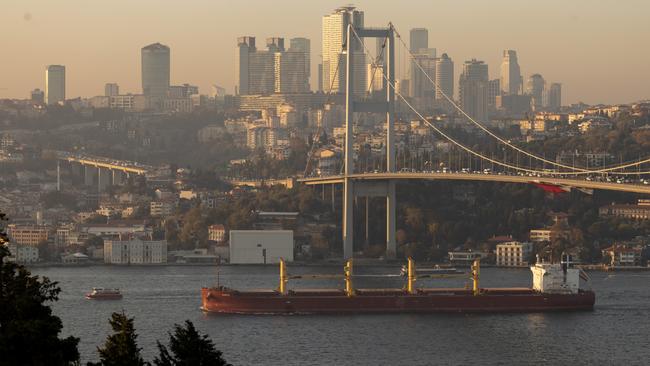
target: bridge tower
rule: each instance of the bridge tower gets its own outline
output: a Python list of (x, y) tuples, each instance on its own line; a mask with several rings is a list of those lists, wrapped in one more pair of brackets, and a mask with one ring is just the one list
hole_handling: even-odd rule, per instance
[[(351, 177), (354, 173), (354, 157), (353, 116), (354, 112), (364, 112), (385, 113), (387, 137), (386, 146), (386, 169), (389, 174), (395, 172), (394, 114), (395, 90), (395, 44), (393, 28), (354, 28), (352, 24), (347, 27), (346, 54), (346, 128), (344, 167), (343, 221), (343, 255), (345, 260), (353, 257), (353, 220), (354, 196), (368, 197), (377, 196), (386, 198), (387, 217), (386, 238), (386, 259), (394, 259), (396, 255), (396, 201), (395, 184), (394, 180), (376, 181), (354, 181)], [(363, 53), (355, 52), (355, 33), (360, 38), (370, 38), (385, 39), (385, 64), (382, 70), (385, 82), (386, 96), (384, 101), (369, 100), (356, 100), (353, 80), (355, 71), (353, 61), (354, 57), (364, 57)]]

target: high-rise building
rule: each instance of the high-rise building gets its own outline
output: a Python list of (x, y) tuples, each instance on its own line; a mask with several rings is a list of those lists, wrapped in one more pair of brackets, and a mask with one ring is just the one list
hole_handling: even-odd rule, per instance
[(311, 43), (308, 38), (300, 37), (290, 39), (289, 52), (299, 52), (303, 54), (305, 59), (304, 63), (305, 65), (305, 73), (307, 81), (307, 90), (310, 90), (310, 84), (309, 80), (311, 75)]
[(410, 40), (409, 48), (410, 52), (414, 53), (418, 53), (422, 49), (429, 48), (428, 43), (428, 30), (425, 28), (414, 28), (410, 30), (410, 37), (409, 42)]
[(324, 16), (322, 22), (322, 45), (323, 69), (322, 73), (323, 85), (325, 92), (329, 92), (330, 86), (333, 93), (342, 93), (345, 91), (346, 69), (346, 52), (352, 52), (353, 90), (358, 94), (365, 94), (366, 80), (367, 73), (366, 66), (366, 57), (364, 51), (363, 44), (355, 38), (350, 45), (346, 45), (348, 24), (352, 24), (356, 27), (364, 27), (364, 13), (351, 6), (345, 6), (336, 9), (333, 13)]
[(306, 61), (306, 54), (303, 52), (276, 52), (274, 55), (274, 93), (305, 93), (309, 92), (308, 78)]
[(531, 100), (532, 106), (535, 111), (540, 111), (545, 104), (544, 98), (545, 90), (545, 81), (540, 74), (533, 74), (528, 78), (526, 92), (531, 96)]
[(384, 80), (383, 73), (384, 67), (380, 62), (375, 63), (369, 63), (367, 66), (367, 80), (368, 84), (366, 89), (371, 93), (375, 93), (383, 90)]
[(170, 83), (170, 48), (159, 43), (155, 43), (141, 48), (142, 80), (142, 90), (144, 95), (149, 96), (154, 96), (163, 97), (167, 94)]
[(66, 70), (64, 65), (50, 65), (46, 67), (45, 88), (45, 104), (51, 105), (61, 103), (65, 101), (66, 81)]
[(561, 92), (562, 85), (559, 83), (552, 83), (548, 89), (547, 106), (549, 110), (555, 112), (559, 111), (562, 105), (562, 101)]
[(284, 42), (284, 38), (280, 37), (270, 37), (266, 39), (266, 43), (268, 51), (273, 52), (284, 52), (285, 50)]
[(430, 98), (432, 102), (435, 97), (435, 87), (431, 81), (431, 80), (435, 80), (436, 68), (436, 48), (420, 48), (411, 61), (411, 71), (410, 96), (416, 98)]
[(463, 64), (463, 70), (459, 80), (460, 100), (462, 109), (472, 118), (479, 121), (487, 121), (488, 117), (488, 82), (488, 65), (483, 62), (473, 59)]
[(319, 63), (317, 68), (318, 72), (318, 76), (317, 91), (321, 91), (320, 92), (324, 91), (323, 84), (323, 64), (321, 63)]
[(42, 90), (37, 88), (37, 89), (32, 90), (30, 96), (32, 102), (39, 104), (43, 104), (45, 100), (44, 93)]
[(516, 51), (512, 50), (503, 50), (503, 60), (501, 66), (501, 87), (504, 94), (516, 95), (521, 93), (521, 90), (523, 86), (522, 78), (520, 68), (518, 62)]
[(493, 79), (488, 81), (488, 111), (492, 111), (496, 110), (496, 105), (497, 97), (501, 95), (501, 92), (500, 79)]
[(106, 83), (105, 86), (105, 96), (112, 97), (110, 96), (115, 96), (119, 95), (119, 85), (115, 83)]
[(443, 53), (441, 57), (436, 60), (436, 69), (435, 80), (437, 85), (439, 89), (436, 90), (436, 100), (445, 100), (443, 93), (449, 97), (449, 98), (453, 99), (454, 95), (454, 66), (453, 62), (446, 53)]
[(284, 38), (277, 37), (267, 38), (267, 50), (258, 50), (255, 46), (255, 37), (246, 36), (238, 38), (236, 70), (237, 84), (237, 92), (241, 95), (248, 95), (280, 93), (305, 93), (309, 91), (307, 57), (309, 53), (303, 51), (307, 45), (300, 42), (294, 44), (294, 50), (285, 51)]

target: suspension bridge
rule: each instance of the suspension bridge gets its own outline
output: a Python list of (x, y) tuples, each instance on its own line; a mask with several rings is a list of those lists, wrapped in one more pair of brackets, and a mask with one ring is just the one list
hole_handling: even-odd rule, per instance
[[(304, 176), (299, 181), (306, 185), (343, 185), (343, 255), (346, 260), (353, 257), (353, 207), (355, 197), (384, 197), (386, 201), (386, 259), (394, 259), (396, 254), (396, 199), (395, 186), (398, 181), (415, 180), (483, 181), (509, 183), (535, 184), (547, 190), (559, 192), (577, 189), (588, 193), (594, 189), (646, 194), (650, 194), (650, 181), (643, 179), (650, 175), (650, 158), (593, 169), (560, 163), (529, 152), (499, 136), (467, 113), (448, 95), (440, 87), (419, 63), (394, 26), (390, 24), (385, 28), (359, 28), (349, 24), (347, 28), (345, 46), (357, 42), (363, 45), (365, 52), (355, 52), (344, 48), (346, 80), (345, 93), (345, 138), (342, 170), (340, 174), (325, 176), (310, 176), (310, 169), (315, 143), (310, 152)], [(503, 146), (504, 151), (509, 148), (513, 155), (526, 157), (530, 165), (521, 165), (505, 158), (501, 159), (483, 153), (462, 143), (424, 117), (395, 86), (395, 53), (399, 44), (407, 53), (412, 63), (455, 110), (461, 116)], [(425, 125), (447, 142), (470, 157), (470, 166), (473, 159), (481, 164), (489, 164), (492, 169), (474, 170), (469, 167), (465, 168), (434, 170), (429, 166), (430, 170), (411, 168), (396, 169), (395, 120), (395, 104), (397, 98)], [(355, 171), (354, 150), (354, 113), (381, 113), (386, 115), (385, 127), (386, 131), (385, 155), (378, 168), (371, 171)], [(383, 41), (382, 53), (386, 51), (386, 56), (378, 55), (369, 62), (375, 66), (379, 58), (383, 58), (384, 66), (381, 71), (385, 86), (385, 99), (363, 99), (354, 88), (354, 58), (371, 56), (362, 39), (375, 38)]]

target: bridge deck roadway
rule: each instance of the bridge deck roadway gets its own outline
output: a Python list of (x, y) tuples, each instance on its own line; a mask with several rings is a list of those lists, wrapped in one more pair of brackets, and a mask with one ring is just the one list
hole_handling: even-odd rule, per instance
[[(353, 174), (348, 177), (356, 181), (373, 180), (446, 180), (469, 181), (482, 181), (512, 183), (542, 183), (577, 188), (595, 189), (635, 193), (650, 194), (650, 185), (634, 184), (622, 184), (606, 182), (591, 181), (576, 179), (545, 177), (537, 177), (491, 174), (461, 173), (411, 173), (400, 172), (396, 173), (373, 173)], [(336, 184), (343, 183), (344, 178), (341, 174), (336, 176), (305, 178), (299, 179), (297, 181), (307, 185)]]
[(141, 175), (145, 174), (147, 172), (146, 169), (130, 166), (126, 166), (93, 160), (94, 159), (87, 159), (72, 157), (66, 157), (61, 159), (70, 162), (75, 162), (84, 165), (90, 166), (112, 170), (122, 171), (126, 173), (131, 173)]

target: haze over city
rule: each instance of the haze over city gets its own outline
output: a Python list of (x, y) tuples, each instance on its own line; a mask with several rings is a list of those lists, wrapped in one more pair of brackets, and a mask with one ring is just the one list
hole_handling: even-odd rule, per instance
[[(321, 17), (342, 4), (336, 1), (307, 2), (282, 0), (270, 2), (244, 1), (229, 3), (206, 1), (180, 2), (136, 1), (113, 1), (109, 2), (8, 0), (3, 2), (0, 27), (4, 35), (0, 41), (3, 52), (3, 66), (0, 70), (0, 98), (24, 98), (33, 88), (44, 88), (43, 70), (47, 64), (64, 64), (67, 69), (67, 98), (102, 95), (105, 82), (117, 82), (124, 92), (140, 93), (140, 47), (159, 41), (171, 47), (171, 83), (190, 82), (207, 94), (212, 83), (222, 86), (230, 93), (234, 92), (235, 49), (237, 36), (251, 35), (261, 39), (268, 37), (306, 37), (312, 40), (311, 86), (315, 87), (321, 43)], [(650, 3), (643, 1), (627, 1), (623, 4), (612, 1), (553, 1), (535, 3), (515, 1), (450, 1), (420, 2), (356, 1), (355, 5), (365, 10), (367, 26), (384, 26), (391, 20), (407, 40), (410, 27), (425, 27), (429, 29), (430, 46), (447, 53), (458, 63), (475, 57), (489, 64), (490, 78), (498, 77), (503, 49), (516, 49), (524, 78), (534, 73), (541, 73), (547, 80), (560, 81), (563, 86), (563, 103), (622, 103), (648, 98), (650, 52), (646, 46), (648, 25), (645, 16), (650, 10)], [(398, 66), (398, 77), (403, 77), (408, 67)], [(456, 77), (462, 68), (456, 67)]]
[(649, 1), (360, 0), (353, 4), (327, 0), (110, 0), (0, 0), (0, 351), (0, 366), (70, 365), (267, 365), (636, 365), (650, 359), (650, 69)]

